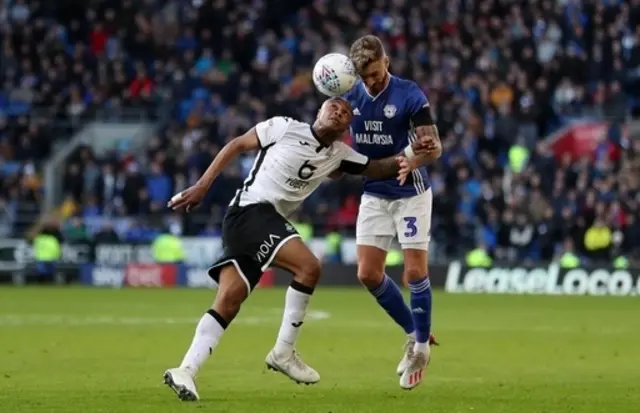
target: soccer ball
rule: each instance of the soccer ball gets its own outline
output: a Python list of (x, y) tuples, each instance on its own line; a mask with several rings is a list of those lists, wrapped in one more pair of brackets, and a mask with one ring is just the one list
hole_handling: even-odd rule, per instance
[(330, 53), (320, 58), (316, 63), (313, 70), (313, 81), (318, 91), (327, 96), (332, 97), (340, 96), (346, 93), (355, 85), (357, 78), (355, 67), (350, 59), (345, 55), (338, 53)]

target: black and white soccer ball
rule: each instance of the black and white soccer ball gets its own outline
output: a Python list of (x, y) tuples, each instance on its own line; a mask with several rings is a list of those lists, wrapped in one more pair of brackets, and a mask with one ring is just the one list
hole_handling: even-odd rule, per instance
[(330, 53), (320, 58), (316, 63), (313, 70), (313, 82), (318, 91), (327, 96), (332, 97), (341, 96), (348, 92), (355, 84), (357, 80), (357, 76), (355, 68), (352, 61), (345, 55), (338, 53)]

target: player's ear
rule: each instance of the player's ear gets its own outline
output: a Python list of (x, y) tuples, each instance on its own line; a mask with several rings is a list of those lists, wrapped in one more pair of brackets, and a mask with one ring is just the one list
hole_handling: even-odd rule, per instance
[(390, 61), (389, 57), (385, 55), (383, 58), (384, 65), (387, 70), (389, 69)]

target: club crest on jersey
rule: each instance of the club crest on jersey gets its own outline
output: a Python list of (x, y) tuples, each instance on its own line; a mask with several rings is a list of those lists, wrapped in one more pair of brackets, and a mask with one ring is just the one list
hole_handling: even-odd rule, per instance
[(355, 108), (353, 111), (353, 115), (356, 116), (362, 115), (361, 114), (358, 108)]
[(386, 105), (383, 110), (384, 114), (384, 116), (390, 119), (394, 117), (397, 111), (397, 110), (396, 106), (392, 105)]

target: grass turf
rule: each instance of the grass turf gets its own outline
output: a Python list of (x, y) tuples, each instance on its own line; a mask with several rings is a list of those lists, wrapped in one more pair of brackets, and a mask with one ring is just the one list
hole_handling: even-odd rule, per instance
[(182, 403), (161, 383), (163, 370), (177, 365), (190, 342), (196, 321), (211, 302), (215, 292), (204, 290), (87, 289), (73, 288), (0, 288), (0, 412), (131, 413), (187, 412), (280, 413), (392, 413), (406, 410), (453, 413), (638, 412), (640, 404), (640, 301), (634, 298), (455, 295), (436, 292), (434, 299), (434, 332), (443, 345), (434, 349), (432, 361), (425, 383), (411, 392), (400, 390), (395, 370), (405, 340), (402, 333), (364, 290), (319, 288), (314, 297), (310, 316), (304, 327), (298, 347), (306, 361), (320, 372), (322, 379), (317, 386), (301, 387), (264, 367), (263, 360), (274, 341), (280, 322), (284, 290), (257, 290), (227, 332), (216, 352), (200, 373), (198, 380), (201, 403)]

